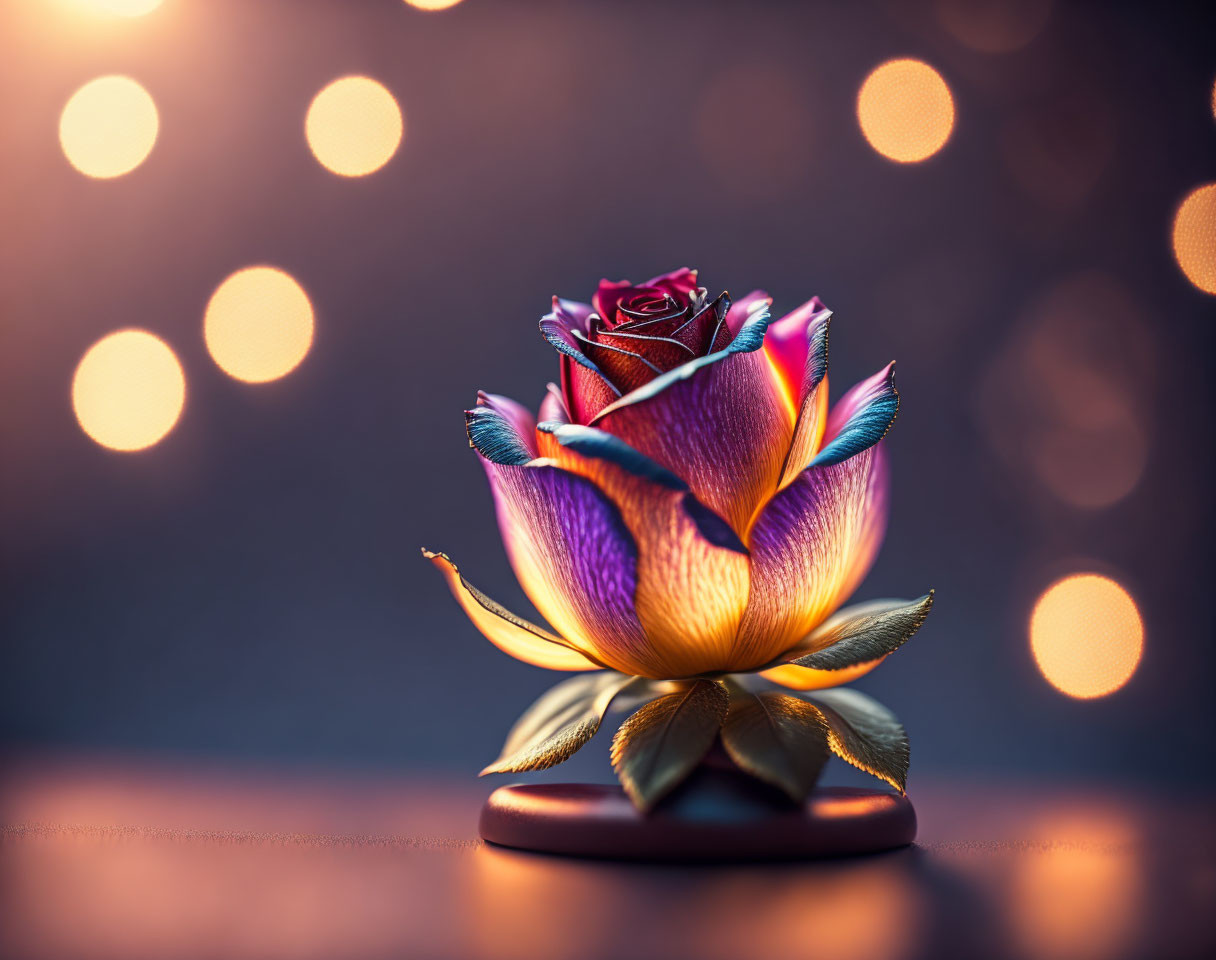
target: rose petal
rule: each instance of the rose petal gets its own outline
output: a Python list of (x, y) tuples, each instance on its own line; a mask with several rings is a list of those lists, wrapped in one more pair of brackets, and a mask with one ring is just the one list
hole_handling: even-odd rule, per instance
[(517, 422), (502, 411), (501, 397), (481, 405), (474, 412), (469, 436), (489, 477), (503, 541), (516, 574), (530, 600), (560, 635), (621, 673), (649, 651), (633, 605), (637, 579), (637, 548), (616, 507), (591, 480), (555, 466), (552, 460), (536, 459), (520, 464), (517, 453), (536, 437), (512, 436)]
[(821, 445), (828, 419), (828, 337), (831, 312), (824, 310), (812, 315), (805, 332), (808, 346), (802, 380), (797, 396), (801, 398), (794, 434), (779, 486), (784, 487), (793, 481), (802, 470), (811, 463)]
[(740, 632), (740, 647), (763, 661), (764, 655), (773, 659), (802, 639), (845, 599), (872, 563), (881, 539), (886, 510), (886, 475), (881, 456), (875, 446), (840, 463), (807, 467), (790, 486), (776, 494), (761, 511), (747, 540), (752, 555), (751, 594)]
[(636, 608), (651, 651), (649, 656), (636, 658), (630, 666), (633, 673), (658, 678), (686, 677), (741, 668), (734, 655), (734, 641), (748, 595), (748, 553), (723, 520), (696, 500), (679, 477), (614, 436), (592, 427), (550, 423), (539, 426), (538, 440), (541, 453), (562, 467), (592, 479), (618, 506), (638, 548)]
[(535, 420), (527, 409), (510, 398), (480, 391), (474, 409), (465, 411), (466, 430), (471, 444), (486, 457), (499, 463), (510, 464), (525, 464), (536, 457)]
[(559, 420), (566, 422), (570, 422), (570, 413), (561, 389), (557, 384), (549, 383), (539, 408), (537, 419), (542, 422), (551, 420), (555, 421)]
[(768, 317), (760, 310), (745, 324), (728, 348), (697, 359), (668, 372), (603, 408), (591, 424), (619, 437), (635, 449), (682, 477), (701, 502), (725, 518), (742, 539), (756, 508), (776, 487), (793, 432), (793, 415), (760, 349)]
[(772, 298), (764, 290), (754, 290), (739, 300), (732, 303), (726, 319), (726, 323), (731, 335), (737, 334), (744, 324), (756, 310), (763, 309), (767, 310), (772, 305)]
[(839, 686), (853, 681), (865, 675), (879, 665), (883, 658), (839, 670), (822, 670), (786, 664), (763, 671), (760, 675), (773, 682), (792, 689), (801, 690), (820, 690)]
[(495, 602), (465, 580), (454, 563), (446, 555), (423, 549), (422, 554), (442, 572), (452, 593), (475, 626), (499, 649), (524, 662), (552, 670), (597, 670), (602, 666), (570, 645), (563, 639), (517, 616)]
[(800, 406), (804, 395), (802, 391), (805, 380), (812, 324), (822, 321), (822, 314), (831, 314), (817, 296), (771, 324), (765, 339), (765, 350), (779, 373), (795, 408)]
[(603, 407), (620, 395), (620, 391), (607, 379), (591, 359), (584, 355), (574, 331), (584, 331), (589, 314), (582, 312), (586, 305), (553, 297), (553, 311), (538, 323), (542, 336), (559, 352), (562, 390), (572, 414), (578, 422), (585, 422)]
[(894, 383), (895, 365), (894, 361), (881, 371), (851, 388), (832, 408), (829, 415), (822, 447), (812, 461), (813, 465), (826, 465), (840, 462), (877, 443), (886, 435), (898, 412), (899, 396)]

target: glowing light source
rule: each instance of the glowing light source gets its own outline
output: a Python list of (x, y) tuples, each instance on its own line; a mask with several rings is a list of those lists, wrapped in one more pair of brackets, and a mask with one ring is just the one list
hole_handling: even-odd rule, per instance
[(310, 104), (306, 117), (305, 128), (306, 137), (313, 154), (324, 167), (337, 174), (350, 177), (367, 175), (381, 168), (395, 153), (403, 136), (404, 124), (400, 109), (392, 94), (381, 84), (367, 77), (349, 76), (334, 81), (320, 91)]
[(405, 0), (408, 4), (420, 10), (429, 11), (437, 11), (450, 8), (462, 1), (460, 0)]
[(77, 365), (72, 384), (72, 404), (80, 426), (97, 443), (116, 450), (133, 451), (151, 446), (165, 436), (178, 420), (184, 403), (185, 381), (179, 361), (169, 346), (156, 336), (143, 330), (127, 329), (110, 334), (93, 345)]
[(271, 266), (253, 266), (238, 271), (223, 281), (213, 294), (205, 310), (204, 335), (207, 349), (218, 366), (234, 378), (249, 382), (265, 382), (284, 376), (299, 364), (310, 348), (313, 336), (314, 318), (311, 304), (304, 290), (289, 274)]
[(126, 174), (141, 164), (151, 151), (157, 136), (159, 123), (156, 107), (151, 97), (141, 85), (129, 77), (112, 75), (94, 79), (77, 90), (68, 101), (61, 114), (59, 130), (60, 143), (67, 159), (81, 173), (97, 178), (112, 178)]
[(922, 161), (939, 151), (949, 137), (954, 123), (954, 104), (949, 88), (939, 73), (926, 63), (913, 59), (897, 59), (880, 64), (867, 77), (858, 93), (857, 114), (863, 134), (876, 151), (890, 159), (903, 163)]
[(1082, 699), (1104, 696), (1122, 687), (1135, 672), (1141, 656), (1143, 640), (1143, 626), (1137, 606), (1127, 591), (1112, 579), (1092, 573), (1070, 575), (1051, 585), (1037, 601), (1030, 620), (1030, 641), (1033, 654), (1040, 671), (1051, 684), (1067, 695)]
[(1175, 213), (1172, 235), (1173, 252), (1178, 265), (1191, 283), (1206, 293), (1216, 294), (1216, 182), (1197, 187), (1182, 202)]
[(95, 8), (105, 12), (125, 17), (135, 17), (142, 16), (155, 10), (162, 4), (163, 0), (84, 0)]

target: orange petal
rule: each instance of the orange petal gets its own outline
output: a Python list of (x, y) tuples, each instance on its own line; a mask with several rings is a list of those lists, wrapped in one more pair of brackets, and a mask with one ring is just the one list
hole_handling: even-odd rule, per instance
[(635, 606), (650, 649), (629, 664), (633, 674), (668, 678), (750, 668), (756, 664), (735, 662), (734, 641), (747, 599), (749, 562), (746, 552), (723, 521), (693, 498), (681, 480), (617, 439), (591, 427), (549, 427), (538, 432), (539, 452), (563, 468), (589, 478), (616, 503), (638, 547)]
[(475, 626), (499, 649), (521, 661), (548, 669), (570, 671), (601, 669), (602, 665), (575, 649), (565, 640), (519, 617), (502, 607), (464, 579), (456, 566), (445, 554), (423, 550), (423, 556), (431, 561), (443, 574), (452, 593)]
[(748, 541), (752, 558), (751, 593), (740, 631), (740, 643), (764, 664), (791, 648), (836, 608), (866, 574), (880, 546), (887, 510), (886, 475), (878, 445), (837, 463), (809, 467), (800, 473), (794, 483), (774, 496), (759, 514)]
[(873, 670), (885, 657), (854, 665), (838, 670), (822, 670), (786, 664), (761, 672), (761, 676), (786, 687), (799, 690), (809, 690), (824, 689), (839, 686), (853, 681)]

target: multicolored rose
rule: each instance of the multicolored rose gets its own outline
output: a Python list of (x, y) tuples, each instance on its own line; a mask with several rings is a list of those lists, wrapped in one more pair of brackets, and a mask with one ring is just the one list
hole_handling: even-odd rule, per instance
[[(829, 750), (903, 788), (907, 762), (907, 738), (890, 713), (854, 690), (804, 694), (847, 683), (872, 669), (920, 628), (932, 604), (932, 592), (914, 601), (880, 600), (838, 610), (869, 571), (883, 538), (888, 510), (888, 466), (882, 443), (898, 409), (893, 363), (828, 405), (828, 336), (831, 314), (817, 298), (770, 323), (770, 298), (759, 290), (734, 303), (725, 292), (711, 299), (692, 270), (682, 269), (636, 285), (603, 281), (588, 304), (555, 298), (539, 329), (559, 354), (560, 384), (550, 384), (536, 415), (509, 398), (483, 393), (465, 417), (469, 438), (487, 472), (510, 561), (527, 595), (554, 629), (541, 628), (506, 610), (471, 585), (445, 555), (423, 551), (441, 570), (468, 617), (499, 648), (525, 662), (559, 671), (598, 671), (560, 684), (522, 717), (490, 772), (536, 769), (561, 762), (591, 737), (617, 694), (651, 699), (618, 731), (612, 754), (623, 784), (639, 806), (648, 808), (677, 783), (719, 738), (737, 765), (801, 798), (811, 790)], [(797, 693), (762, 688), (738, 674), (754, 674)], [(659, 725), (672, 743), (655, 745), (650, 734)]]

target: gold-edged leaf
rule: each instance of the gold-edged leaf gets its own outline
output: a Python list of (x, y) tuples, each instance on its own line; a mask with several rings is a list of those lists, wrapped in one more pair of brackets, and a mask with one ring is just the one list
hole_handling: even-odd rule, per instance
[(838, 670), (882, 659), (911, 638), (923, 624), (933, 606), (934, 590), (916, 600), (877, 600), (843, 609), (826, 621), (793, 650), (781, 659), (794, 665), (823, 670)]
[(835, 688), (802, 695), (822, 711), (829, 727), (829, 746), (836, 755), (853, 765), (889, 783), (902, 793), (905, 789), (910, 755), (907, 733), (894, 714), (875, 700), (857, 691), (846, 688)]
[(700, 679), (683, 684), (681, 689), (651, 701), (629, 717), (618, 730), (612, 743), (611, 760), (620, 782), (636, 807), (643, 811), (648, 810), (691, 772), (714, 742), (728, 709), (729, 698), (721, 682)]
[(831, 753), (828, 743), (828, 725), (822, 713), (813, 704), (794, 696), (774, 691), (753, 692), (733, 684), (730, 689), (730, 706), (721, 731), (723, 745), (734, 763), (748, 773), (783, 790), (795, 803), (804, 800), (814, 787)]
[(617, 694), (635, 678), (612, 671), (578, 675), (556, 685), (541, 696), (523, 713), (509, 732), (498, 759), (482, 770), (480, 775), (545, 769), (565, 761), (590, 740), (600, 727), (603, 717)]

